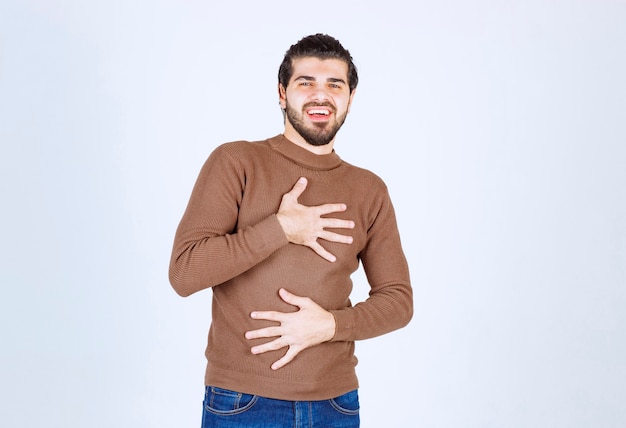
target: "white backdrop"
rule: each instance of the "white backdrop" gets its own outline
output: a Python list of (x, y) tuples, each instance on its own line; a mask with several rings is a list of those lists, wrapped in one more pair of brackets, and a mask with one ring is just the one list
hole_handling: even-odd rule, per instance
[[(266, 138), (283, 131), (276, 89), (277, 68), (287, 47), (305, 35), (322, 31), (338, 37), (354, 56), (361, 78), (352, 111), (334, 146), (342, 158), (375, 171), (387, 182), (394, 200), (415, 289), (416, 316), (406, 329), (358, 344), (363, 427), (485, 428), (626, 427), (626, 2), (622, 0), (428, 1), (339, 2), (144, 0), (76, 1), (0, 0), (0, 39), (1, 245), (0, 254), (0, 425), (4, 427), (198, 427), (200, 422), (205, 339), (210, 315), (210, 290), (182, 299), (172, 291), (166, 277), (174, 232), (202, 163), (215, 146), (229, 140)], [(356, 275), (356, 299), (368, 291), (361, 275)]]

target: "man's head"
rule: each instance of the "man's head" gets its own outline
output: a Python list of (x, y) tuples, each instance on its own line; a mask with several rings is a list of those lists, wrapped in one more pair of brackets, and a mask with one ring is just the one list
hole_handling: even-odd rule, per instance
[(351, 55), (341, 44), (338, 40), (328, 35), (322, 34), (317, 34), (302, 38), (302, 39), (288, 49), (279, 68), (278, 77), (278, 82), (286, 88), (293, 74), (293, 60), (306, 57), (314, 57), (322, 60), (329, 59), (336, 59), (344, 61), (348, 67), (348, 76), (350, 92), (356, 89), (358, 82), (358, 72)]
[(318, 152), (326, 152), (331, 149), (336, 134), (346, 119), (358, 81), (357, 70), (348, 51), (335, 39), (326, 35), (318, 34), (303, 38), (288, 50), (278, 72), (280, 104), (285, 116), (285, 136), (295, 142), (308, 148), (314, 146), (319, 148)]

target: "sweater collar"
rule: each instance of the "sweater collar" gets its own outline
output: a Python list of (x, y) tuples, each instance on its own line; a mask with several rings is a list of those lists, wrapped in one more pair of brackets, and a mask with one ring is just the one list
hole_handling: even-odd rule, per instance
[(288, 140), (284, 135), (280, 134), (268, 140), (271, 148), (298, 164), (311, 169), (322, 170), (329, 170), (338, 167), (342, 162), (341, 158), (336, 154), (334, 150), (329, 154), (322, 155), (318, 155), (307, 150)]

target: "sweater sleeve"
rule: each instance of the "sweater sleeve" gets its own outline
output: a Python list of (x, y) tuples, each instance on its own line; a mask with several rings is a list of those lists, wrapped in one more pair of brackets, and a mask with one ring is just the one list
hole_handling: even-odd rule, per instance
[(385, 189), (373, 222), (368, 232), (368, 242), (360, 254), (361, 261), (370, 286), (369, 298), (362, 302), (358, 303), (353, 307), (331, 311), (336, 319), (335, 335), (331, 341), (351, 341), (372, 338), (406, 326), (413, 316), (413, 295), (410, 282), (408, 265), (402, 248), (394, 211), (389, 195)]
[(245, 171), (223, 146), (219, 146), (209, 157), (203, 166), (193, 189), (188, 205), (176, 231), (169, 269), (169, 280), (176, 292), (182, 296), (188, 296), (200, 290), (218, 285), (246, 271), (268, 257), (275, 251), (288, 243), (287, 239), (275, 215), (271, 215), (254, 225), (238, 230), (238, 210), (245, 188)]

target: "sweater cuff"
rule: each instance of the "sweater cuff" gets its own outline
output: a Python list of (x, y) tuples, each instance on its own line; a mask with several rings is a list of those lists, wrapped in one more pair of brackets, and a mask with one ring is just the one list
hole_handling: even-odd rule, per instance
[(275, 214), (273, 214), (256, 225), (255, 227), (260, 233), (262, 237), (262, 243), (263, 247), (268, 247), (275, 250), (288, 244), (289, 242)]
[(335, 319), (335, 334), (331, 340), (331, 342), (350, 341), (354, 340), (354, 332), (355, 328), (353, 320), (352, 312), (349, 307), (348, 309), (336, 310), (330, 310)]

